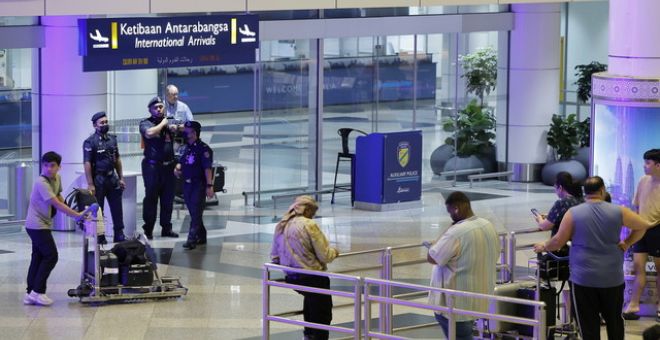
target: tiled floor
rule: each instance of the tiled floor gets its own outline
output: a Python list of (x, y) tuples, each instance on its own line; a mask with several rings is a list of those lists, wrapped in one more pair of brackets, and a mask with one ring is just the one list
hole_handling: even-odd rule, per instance
[[(209, 243), (192, 251), (183, 251), (184, 234), (177, 240), (156, 238), (152, 243), (159, 256), (159, 274), (180, 276), (184, 285), (189, 288), (189, 294), (182, 299), (101, 305), (84, 305), (66, 295), (67, 290), (76, 286), (79, 279), (81, 262), (81, 235), (77, 233), (55, 233), (60, 255), (59, 262), (49, 280), (48, 295), (56, 301), (52, 307), (24, 306), (21, 301), (24, 290), (24, 281), (30, 257), (30, 242), (25, 232), (0, 234), (0, 339), (255, 339), (261, 337), (262, 263), (268, 261), (275, 215), (282, 213), (268, 208), (245, 207), (242, 198), (228, 195), (221, 197), (222, 203), (206, 211), (206, 218), (209, 228)], [(349, 208), (347, 192), (338, 196), (336, 205), (330, 205), (328, 196), (322, 203), (319, 222), (330, 240), (342, 253), (433, 240), (451, 223), (442, 206), (442, 197), (450, 188), (424, 191), (422, 208), (389, 212), (368, 212)], [(457, 189), (471, 192), (475, 214), (490, 219), (500, 231), (525, 229), (533, 226), (529, 208), (548, 209), (555, 198), (543, 186), (498, 182), (487, 182), (471, 190), (464, 184)], [(301, 309), (301, 299), (295, 292), (272, 288), (272, 313)], [(431, 265), (421, 264), (394, 268), (394, 279), (423, 284), (428, 282)], [(329, 267), (333, 271), (342, 271), (378, 263), (378, 256), (342, 256)], [(434, 321), (428, 312), (395, 308), (395, 325)], [(297, 327), (272, 323), (271, 332), (273, 339), (299, 339), (303, 336)], [(641, 339), (641, 330), (655, 323), (654, 319), (645, 318), (640, 321), (626, 321), (628, 339)], [(434, 327), (401, 333), (412, 338), (443, 338), (439, 327)], [(333, 323), (349, 325), (352, 315), (351, 308), (336, 308)], [(407, 251), (394, 252), (395, 262), (424, 257), (420, 248)], [(522, 251), (517, 256), (519, 265), (524, 268), (531, 253)], [(183, 232), (187, 231), (186, 217), (183, 212), (175, 224)], [(378, 276), (376, 271), (357, 271), (351, 275)], [(526, 236), (523, 241), (541, 240), (545, 235)], [(343, 284), (335, 283), (333, 288), (348, 289)], [(347, 301), (337, 298), (336, 305)]]

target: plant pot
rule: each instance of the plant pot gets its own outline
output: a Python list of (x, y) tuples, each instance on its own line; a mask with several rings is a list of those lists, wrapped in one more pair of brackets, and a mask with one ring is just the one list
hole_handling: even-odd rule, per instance
[(587, 171), (590, 169), (590, 148), (588, 147), (582, 147), (577, 150), (577, 154), (573, 159), (578, 161), (579, 162), (584, 166)]
[(556, 177), (559, 172), (565, 171), (571, 174), (574, 181), (581, 181), (585, 180), (587, 176), (587, 172), (585, 167), (578, 161), (574, 160), (563, 160), (545, 164), (542, 170), (542, 180), (544, 184), (552, 186), (555, 184)]
[(432, 152), (430, 159), (430, 163), (433, 173), (439, 176), (443, 170), (444, 172), (444, 167), (447, 161), (454, 156), (454, 147), (448, 144), (444, 144), (436, 149)]
[[(453, 157), (448, 160), (445, 165), (443, 171), (463, 170), (468, 169), (480, 168), (484, 168), (483, 163), (475, 156), (473, 155), (468, 157)], [(467, 180), (467, 174), (462, 176), (457, 176), (457, 180)]]
[(496, 151), (495, 147), (491, 147), (487, 149), (486, 153), (483, 154), (478, 156), (478, 158), (482, 163), (484, 169), (484, 173), (495, 172), (497, 168), (496, 155)]

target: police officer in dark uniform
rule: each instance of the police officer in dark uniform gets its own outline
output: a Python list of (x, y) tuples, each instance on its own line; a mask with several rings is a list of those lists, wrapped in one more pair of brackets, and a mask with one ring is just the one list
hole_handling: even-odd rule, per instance
[(143, 217), (144, 223), (143, 228), (145, 235), (148, 239), (153, 239), (153, 231), (156, 219), (157, 203), (160, 199), (160, 221), (162, 237), (179, 237), (172, 229), (171, 219), (175, 193), (175, 180), (173, 171), (175, 164), (173, 145), (173, 134), (176, 129), (175, 125), (168, 124), (168, 120), (164, 114), (164, 104), (160, 97), (154, 97), (148, 102), (148, 107), (151, 117), (141, 121), (139, 127), (144, 144), (144, 158), (141, 165), (145, 189), (145, 196), (143, 202)]
[(206, 229), (203, 223), (202, 217), (205, 204), (205, 197), (211, 198), (214, 196), (213, 183), (213, 173), (212, 169), (213, 159), (213, 152), (209, 146), (199, 139), (201, 128), (200, 122), (195, 121), (189, 121), (184, 124), (183, 134), (185, 143), (181, 148), (179, 160), (175, 168), (174, 174), (183, 180), (184, 200), (191, 217), (190, 229), (187, 240), (183, 247), (187, 249), (194, 249), (197, 244), (206, 244)]
[[(125, 241), (122, 205), (122, 194), (125, 187), (125, 183), (123, 179), (122, 164), (120, 157), (116, 136), (108, 133), (109, 129), (108, 120), (107, 116), (105, 112), (97, 112), (92, 116), (91, 120), (96, 131), (88, 138), (83, 142), (83, 157), (85, 174), (88, 185), (88, 189), (96, 198), (101, 209), (103, 209), (105, 199), (107, 198), (111, 211), (114, 233), (114, 242)], [(103, 237), (102, 241), (106, 241)]]

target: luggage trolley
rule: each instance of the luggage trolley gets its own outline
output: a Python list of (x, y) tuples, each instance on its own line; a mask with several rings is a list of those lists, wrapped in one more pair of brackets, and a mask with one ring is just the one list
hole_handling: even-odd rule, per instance
[[(552, 306), (558, 314), (564, 306), (564, 318), (563, 316), (564, 323), (557, 324), (556, 322), (548, 323), (548, 339), (553, 339), (557, 336), (563, 336), (567, 340), (579, 339), (579, 332), (578, 332), (571, 306), (573, 302), (571, 298), (565, 299), (563, 306), (556, 302), (564, 288), (564, 284), (568, 283), (568, 266), (569, 256), (559, 256), (552, 252), (546, 253), (554, 262), (550, 264), (548, 262), (542, 263), (537, 259), (530, 259), (529, 263), (536, 263), (537, 267), (535, 278), (536, 280), (536, 286), (534, 299), (538, 301), (544, 301), (549, 298), (548, 294), (551, 294), (552, 302), (546, 301), (548, 307)], [(558, 282), (561, 281), (562, 285), (559, 293), (549, 282)], [(548, 317), (552, 316), (554, 322), (557, 315), (548, 311)], [(547, 281), (549, 287), (543, 287), (544, 281)], [(547, 289), (544, 295), (543, 289)]]
[[(78, 297), (81, 303), (99, 303), (115, 301), (131, 301), (147, 299), (160, 299), (177, 298), (187, 294), (188, 289), (182, 285), (178, 277), (159, 276), (154, 264), (152, 264), (153, 273), (151, 285), (124, 285), (117, 283), (117, 280), (104, 280), (104, 276), (110, 277), (119, 274), (119, 266), (112, 266), (102, 267), (101, 252), (98, 242), (97, 224), (103, 218), (97, 203), (92, 205), (86, 209), (82, 216), (90, 216), (85, 218), (78, 218), (77, 223), (83, 227), (83, 242), (82, 253), (83, 257), (80, 283), (78, 287), (68, 291), (69, 297)], [(110, 259), (111, 255), (103, 254), (104, 260)], [(148, 275), (151, 275), (151, 270), (147, 270)], [(111, 261), (105, 261), (106, 266)], [(91, 253), (90, 246), (94, 248)], [(94, 255), (89, 257), (90, 253)]]

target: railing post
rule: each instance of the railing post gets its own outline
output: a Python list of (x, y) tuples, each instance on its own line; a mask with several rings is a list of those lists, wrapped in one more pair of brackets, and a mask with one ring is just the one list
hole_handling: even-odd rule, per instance
[[(385, 276), (383, 279), (384, 280), (392, 281), (392, 247), (387, 247), (383, 253), (384, 265), (383, 267)], [(392, 334), (392, 327), (393, 329), (392, 320), (393, 306), (389, 303), (381, 305), (385, 310), (385, 334)], [(384, 289), (385, 297), (389, 299), (392, 297), (392, 286), (388, 285)]]
[(546, 328), (546, 306), (544, 305), (542, 306), (538, 306), (536, 309), (536, 318), (539, 323), (535, 329), (534, 338), (537, 339), (542, 340), (546, 340), (547, 335)]
[[(388, 303), (380, 303), (380, 314), (379, 329), (381, 333), (392, 334), (393, 328), (392, 320), (393, 306)], [(382, 263), (381, 279), (390, 281), (392, 278), (392, 251), (391, 247), (388, 247), (383, 251), (381, 263)], [(392, 297), (391, 285), (389, 285), (381, 286), (380, 296), (388, 298)]]
[(270, 324), (268, 317), (270, 314), (270, 286), (268, 283), (269, 279), (269, 271), (268, 267), (264, 266), (262, 274), (262, 340), (269, 340), (270, 330), (269, 328)]
[(511, 283), (515, 282), (516, 254), (516, 234), (513, 230), (509, 234), (509, 241), (508, 239), (509, 247), (509, 262), (508, 260), (510, 275), (510, 281)]
[(369, 334), (371, 329), (370, 320), (371, 322), (371, 302), (369, 297), (370, 295), (370, 286), (368, 283), (364, 283), (364, 292), (363, 296), (364, 302), (364, 336), (365, 340), (369, 340), (370, 338)]
[(500, 279), (501, 283), (505, 283), (509, 282), (510, 278), (510, 269), (508, 265), (508, 251), (507, 234), (500, 234), (500, 261), (501, 265), (503, 265), (500, 271)]
[(361, 329), (362, 323), (361, 313), (362, 311), (362, 287), (364, 284), (364, 280), (361, 276), (355, 284), (354, 291), (355, 296), (354, 315), (354, 329), (355, 333), (354, 335), (354, 339), (357, 340), (361, 339), (362, 333)]
[(445, 295), (447, 302), (447, 307), (449, 308), (448, 321), (448, 332), (447, 336), (449, 340), (456, 340), (456, 322), (454, 312), (453, 310), (454, 306), (454, 296), (447, 294), (445, 294)]

